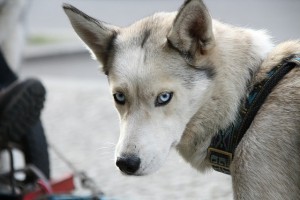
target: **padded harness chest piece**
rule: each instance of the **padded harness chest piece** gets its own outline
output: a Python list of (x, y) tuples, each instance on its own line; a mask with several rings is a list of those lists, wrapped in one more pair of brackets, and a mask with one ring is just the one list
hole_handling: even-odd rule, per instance
[(225, 130), (221, 130), (214, 136), (208, 149), (208, 158), (214, 170), (227, 174), (230, 174), (230, 166), (232, 161), (234, 157), (234, 152), (236, 148), (250, 126), (255, 116), (266, 99), (273, 89), (281, 79), (295, 67), (300, 65), (300, 55), (293, 55), (283, 60), (278, 66), (277, 66), (267, 73), (266, 78), (262, 81), (254, 85), (253, 90), (249, 94), (245, 102), (241, 106), (237, 115), (235, 122), (231, 123)]

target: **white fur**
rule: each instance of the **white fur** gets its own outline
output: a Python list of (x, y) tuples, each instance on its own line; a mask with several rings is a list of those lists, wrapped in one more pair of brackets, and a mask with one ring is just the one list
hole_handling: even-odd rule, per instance
[[(271, 39), (265, 32), (231, 26), (212, 19), (202, 1), (198, 0), (187, 0), (178, 13), (161, 13), (141, 20), (126, 28), (110, 27), (85, 15), (69, 4), (64, 7), (75, 30), (96, 55), (108, 77), (112, 93), (123, 93), (126, 100), (123, 105), (116, 103), (120, 118), (120, 137), (116, 150), (116, 158), (126, 155), (134, 155), (140, 159), (141, 163), (137, 171), (129, 174), (144, 175), (156, 171), (164, 162), (171, 148), (175, 147), (185, 160), (199, 171), (212, 168), (207, 158), (207, 150), (213, 136), (235, 120), (241, 101), (245, 98), (253, 85), (264, 78), (269, 70), (291, 54), (300, 53), (300, 41), (284, 43), (270, 52), (273, 46)], [(297, 199), (300, 195), (300, 155), (298, 151), (300, 144), (300, 101), (300, 83), (298, 79), (300, 71), (297, 67), (280, 82), (268, 98), (236, 150), (231, 169), (235, 200), (274, 199)], [(154, 102), (161, 92), (173, 92), (174, 96), (168, 104), (157, 107)], [(84, 18), (86, 23), (79, 23)]]
[(251, 32), (253, 44), (252, 42), (252, 50), (253, 52), (257, 52), (259, 53), (261, 58), (266, 58), (266, 57), (271, 50), (272, 50), (274, 46), (273, 42), (271, 42), (272, 38), (271, 37), (266, 30), (257, 30), (259, 31), (248, 30)]

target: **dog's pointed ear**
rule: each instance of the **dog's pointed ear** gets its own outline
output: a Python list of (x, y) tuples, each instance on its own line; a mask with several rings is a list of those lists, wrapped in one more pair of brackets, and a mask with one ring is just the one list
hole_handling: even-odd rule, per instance
[(63, 4), (63, 8), (69, 19), (75, 31), (78, 35), (89, 48), (94, 55), (97, 60), (101, 62), (103, 66), (103, 70), (106, 74), (109, 72), (105, 69), (108, 57), (115, 38), (118, 32), (119, 27), (112, 26), (104, 23), (87, 15), (81, 11), (71, 5), (67, 4)]
[(215, 42), (212, 27), (212, 19), (207, 9), (202, 0), (186, 0), (184, 4), (180, 9), (173, 23), (171, 30), (168, 35), (168, 42), (180, 52), (185, 58), (189, 64), (193, 65), (197, 65), (197, 59), (204, 55), (215, 46)]

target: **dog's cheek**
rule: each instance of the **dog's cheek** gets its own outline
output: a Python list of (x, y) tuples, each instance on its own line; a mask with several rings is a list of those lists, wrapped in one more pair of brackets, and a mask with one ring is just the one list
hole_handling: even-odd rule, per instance
[(140, 170), (138, 171), (138, 175), (146, 175), (151, 174), (158, 171), (164, 164), (166, 159), (168, 155), (168, 153), (166, 156), (162, 156), (162, 154), (157, 153), (154, 155), (148, 155), (148, 158), (152, 158), (145, 161), (144, 159), (144, 163), (142, 160), (142, 164)]
[(138, 175), (145, 175), (153, 173), (159, 170), (164, 164), (169, 154), (171, 147), (170, 143), (168, 143), (164, 144), (163, 141), (159, 140), (161, 141), (151, 142), (147, 142), (147, 145), (142, 145), (140, 151), (139, 150), (139, 155), (141, 159), (141, 166), (139, 172), (138, 170)]
[(191, 100), (190, 96), (191, 96), (189, 93), (185, 92), (181, 92), (179, 98), (174, 99), (174, 101), (170, 110), (172, 110), (172, 115), (168, 117), (168, 122), (167, 126), (169, 127), (169, 131), (172, 138), (173, 136), (173, 143), (179, 142), (179, 140), (180, 140), (186, 125), (195, 112), (194, 102), (193, 101), (195, 100)]

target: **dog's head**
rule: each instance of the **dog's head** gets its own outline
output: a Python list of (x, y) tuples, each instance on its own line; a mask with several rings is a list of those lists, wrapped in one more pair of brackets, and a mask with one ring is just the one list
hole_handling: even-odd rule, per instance
[(204, 4), (199, 0), (187, 0), (181, 8), (178, 13), (159, 13), (139, 21), (128, 27), (124, 28), (109, 25), (92, 18), (70, 5), (64, 5), (64, 9), (70, 20), (73, 27), (82, 40), (86, 43), (96, 58), (101, 62), (103, 71), (107, 75), (116, 107), (119, 112), (121, 124), (119, 141), (116, 150), (116, 163), (122, 172), (131, 175), (142, 175), (150, 173), (156, 170), (162, 165), (168, 154), (171, 147), (177, 145), (180, 141), (187, 124), (197, 110), (214, 74), (210, 61), (210, 54), (214, 49), (215, 42), (212, 32), (212, 20)]

